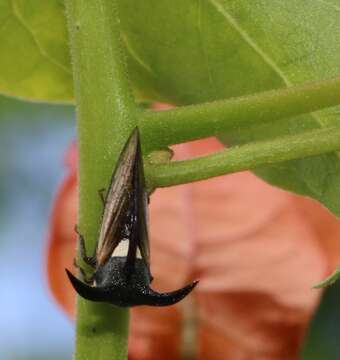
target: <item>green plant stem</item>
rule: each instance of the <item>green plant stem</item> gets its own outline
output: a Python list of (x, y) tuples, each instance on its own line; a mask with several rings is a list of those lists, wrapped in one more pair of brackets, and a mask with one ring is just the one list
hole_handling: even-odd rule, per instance
[(340, 150), (340, 128), (323, 128), (325, 129), (311, 131), (297, 135), (287, 136), (276, 140), (250, 143), (246, 145), (236, 146), (214, 154), (202, 157), (198, 157), (190, 160), (170, 162), (166, 164), (156, 165), (150, 165), (146, 168), (148, 177), (148, 187), (152, 189), (158, 187), (166, 187), (205, 179), (226, 174), (255, 168), (262, 165), (267, 165), (284, 161), (307, 157), (324, 153)]
[(138, 123), (143, 136), (143, 140), (148, 147), (149, 151), (169, 145), (220, 134), (230, 129), (256, 123), (264, 123), (315, 111), (340, 104), (340, 77), (334, 78), (287, 88), (269, 91), (247, 96), (194, 105), (180, 107), (164, 111), (153, 111), (147, 110), (143, 111)]
[[(66, 0), (66, 4), (75, 89), (78, 122), (79, 158), (79, 230), (85, 236), (88, 253), (92, 253), (95, 246), (102, 209), (102, 205), (98, 193), (99, 189), (108, 187), (112, 172), (122, 148), (128, 136), (136, 125), (136, 109), (128, 82), (126, 65), (121, 43), (116, 0)], [(78, 297), (77, 302), (76, 348), (75, 360), (88, 360), (127, 359), (128, 311), (108, 305), (89, 302)]]

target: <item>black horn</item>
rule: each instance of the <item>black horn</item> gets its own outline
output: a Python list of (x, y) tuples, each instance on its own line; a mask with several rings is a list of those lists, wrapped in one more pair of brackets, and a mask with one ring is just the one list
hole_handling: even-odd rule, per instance
[(148, 293), (145, 297), (145, 305), (158, 306), (167, 306), (175, 304), (181, 300), (189, 294), (195, 287), (198, 283), (198, 281), (195, 281), (190, 284), (182, 288), (175, 291), (163, 293), (159, 293), (149, 288)]
[(95, 301), (105, 301), (105, 297), (104, 299), (105, 294), (102, 292), (100, 288), (90, 286), (84, 283), (74, 276), (69, 270), (65, 269), (65, 270), (70, 281), (72, 285), (78, 294), (84, 298), (88, 300)]

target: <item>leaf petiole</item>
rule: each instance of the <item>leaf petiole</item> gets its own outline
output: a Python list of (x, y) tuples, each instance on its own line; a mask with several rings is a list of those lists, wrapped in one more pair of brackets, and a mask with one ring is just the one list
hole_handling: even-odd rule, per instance
[(138, 124), (142, 134), (143, 142), (148, 152), (166, 146), (210, 136), (218, 135), (237, 127), (245, 127), (254, 123), (259, 124), (270, 122), (315, 111), (340, 104), (340, 77), (337, 77), (291, 87), (263, 92), (251, 95), (205, 103), (180, 107), (163, 111), (155, 111), (145, 110), (140, 112)]
[(331, 127), (322, 129), (315, 130), (295, 135), (287, 136), (269, 141), (255, 142), (240, 146), (233, 147), (214, 154), (183, 161), (176, 161), (155, 165), (150, 164), (146, 167), (146, 171), (148, 182), (148, 188), (164, 187), (187, 183), (222, 175), (255, 168), (259, 166), (272, 164), (280, 162), (312, 156), (330, 152), (340, 150), (340, 128)]

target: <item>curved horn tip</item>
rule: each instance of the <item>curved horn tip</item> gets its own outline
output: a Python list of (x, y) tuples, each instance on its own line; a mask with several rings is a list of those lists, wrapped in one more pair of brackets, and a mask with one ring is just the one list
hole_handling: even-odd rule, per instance
[(65, 269), (67, 275), (74, 289), (79, 295), (83, 296), (82, 294), (82, 290), (84, 286), (89, 287), (81, 281), (76, 277), (67, 269)]
[(180, 301), (184, 298), (195, 288), (199, 281), (196, 280), (190, 284), (180, 289), (171, 292), (165, 293), (158, 293), (151, 289), (150, 287), (149, 292), (147, 296), (147, 301), (146, 305), (155, 306), (166, 306), (173, 305)]
[(98, 289), (94, 287), (90, 286), (86, 284), (81, 281), (76, 277), (67, 269), (65, 269), (67, 275), (75, 291), (82, 297), (88, 300), (97, 301), (103, 301), (101, 291)]
[(79, 282), (81, 281), (76, 277), (66, 268), (65, 267), (65, 271), (69, 279), (72, 284)]

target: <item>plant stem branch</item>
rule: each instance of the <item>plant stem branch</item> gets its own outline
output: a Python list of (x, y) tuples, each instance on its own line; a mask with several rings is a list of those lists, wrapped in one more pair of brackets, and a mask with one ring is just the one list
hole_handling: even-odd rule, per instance
[[(92, 253), (95, 246), (102, 210), (102, 204), (98, 195), (98, 189), (108, 188), (111, 175), (119, 155), (128, 136), (136, 125), (136, 108), (127, 77), (127, 69), (120, 37), (119, 21), (116, 0), (66, 0), (66, 6), (74, 80), (78, 122), (79, 160), (79, 230), (85, 236), (88, 252)], [(88, 360), (127, 359), (128, 311), (104, 304), (92, 303), (78, 297), (77, 308), (76, 360)]]
[(164, 187), (187, 183), (222, 175), (255, 168), (259, 166), (272, 164), (276, 163), (330, 152), (340, 150), (340, 128), (325, 128), (323, 129), (311, 131), (297, 135), (288, 136), (270, 141), (256, 142), (245, 145), (233, 147), (214, 154), (189, 160), (169, 162), (168, 164), (154, 165), (148, 165), (146, 169), (148, 177), (148, 187), (152, 189), (158, 187)]
[(340, 104), (340, 77), (319, 81), (282, 89), (268, 91), (251, 95), (195, 105), (185, 106), (163, 111), (153, 111), (147, 110), (143, 111), (139, 123), (144, 141), (149, 151), (169, 145), (220, 134), (230, 129), (256, 123), (264, 123), (315, 111)]

